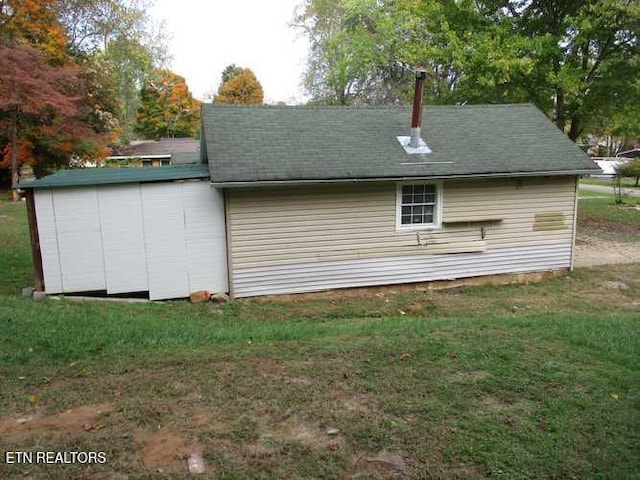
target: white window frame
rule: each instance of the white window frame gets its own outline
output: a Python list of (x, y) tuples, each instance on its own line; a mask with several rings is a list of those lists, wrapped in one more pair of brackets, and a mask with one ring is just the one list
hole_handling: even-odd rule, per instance
[[(423, 181), (417, 180), (415, 181), (404, 181), (396, 183), (396, 230), (401, 231), (429, 230), (440, 229), (442, 223), (443, 185), (442, 181)], [(403, 225), (401, 222), (402, 200), (402, 187), (406, 185), (435, 185), (435, 197), (434, 220), (432, 223), (415, 224)]]

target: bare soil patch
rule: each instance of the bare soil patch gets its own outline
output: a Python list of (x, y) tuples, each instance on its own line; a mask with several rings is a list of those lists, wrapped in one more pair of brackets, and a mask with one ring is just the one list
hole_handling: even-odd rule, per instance
[(138, 460), (145, 469), (152, 470), (157, 473), (186, 472), (186, 461), (190, 454), (195, 454), (202, 455), (203, 450), (202, 446), (197, 443), (189, 443), (181, 433), (166, 429), (162, 429), (154, 432), (142, 431), (137, 432), (134, 438), (139, 443), (138, 456)]
[(615, 264), (634, 263), (640, 262), (640, 243), (632, 242), (619, 242), (601, 239), (594, 236), (581, 235), (577, 238), (576, 245), (576, 256), (575, 263), (577, 267), (591, 267), (599, 265)]
[(6, 418), (0, 418), (0, 438), (15, 438), (52, 433), (60, 435), (74, 433), (79, 433), (96, 429), (99, 430), (105, 427), (104, 420), (113, 409), (112, 405), (107, 403), (92, 405), (85, 405), (51, 416), (43, 416), (37, 412), (25, 416)]

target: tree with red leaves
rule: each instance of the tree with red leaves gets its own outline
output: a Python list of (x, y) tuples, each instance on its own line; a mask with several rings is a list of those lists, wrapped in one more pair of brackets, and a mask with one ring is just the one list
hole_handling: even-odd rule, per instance
[(18, 183), (18, 170), (19, 140), (26, 146), (25, 141), (20, 138), (18, 131), (21, 119), (36, 120), (41, 127), (41, 133), (51, 138), (70, 141), (80, 133), (91, 135), (90, 129), (77, 119), (81, 87), (77, 75), (79, 70), (75, 67), (55, 67), (49, 64), (42, 53), (26, 45), (9, 46), (0, 44), (0, 111), (3, 123), (7, 124), (9, 133), (9, 143), (5, 149), (3, 162), (10, 163), (12, 183)]

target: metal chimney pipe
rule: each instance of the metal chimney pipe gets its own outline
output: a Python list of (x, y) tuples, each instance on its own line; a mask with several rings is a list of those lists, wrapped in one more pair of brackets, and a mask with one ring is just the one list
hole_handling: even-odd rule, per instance
[(413, 108), (412, 120), (411, 125), (409, 147), (414, 148), (418, 148), (420, 145), (420, 133), (422, 110), (422, 105), (424, 86), (424, 81), (426, 78), (426, 71), (421, 68), (416, 68), (415, 73), (416, 79), (415, 84)]

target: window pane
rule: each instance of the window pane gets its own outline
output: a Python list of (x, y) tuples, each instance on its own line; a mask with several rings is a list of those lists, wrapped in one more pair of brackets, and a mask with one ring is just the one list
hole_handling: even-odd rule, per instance
[(424, 225), (433, 224), (435, 219), (435, 208), (437, 204), (437, 186), (433, 184), (412, 184), (408, 185), (402, 185), (401, 195), (400, 225)]

